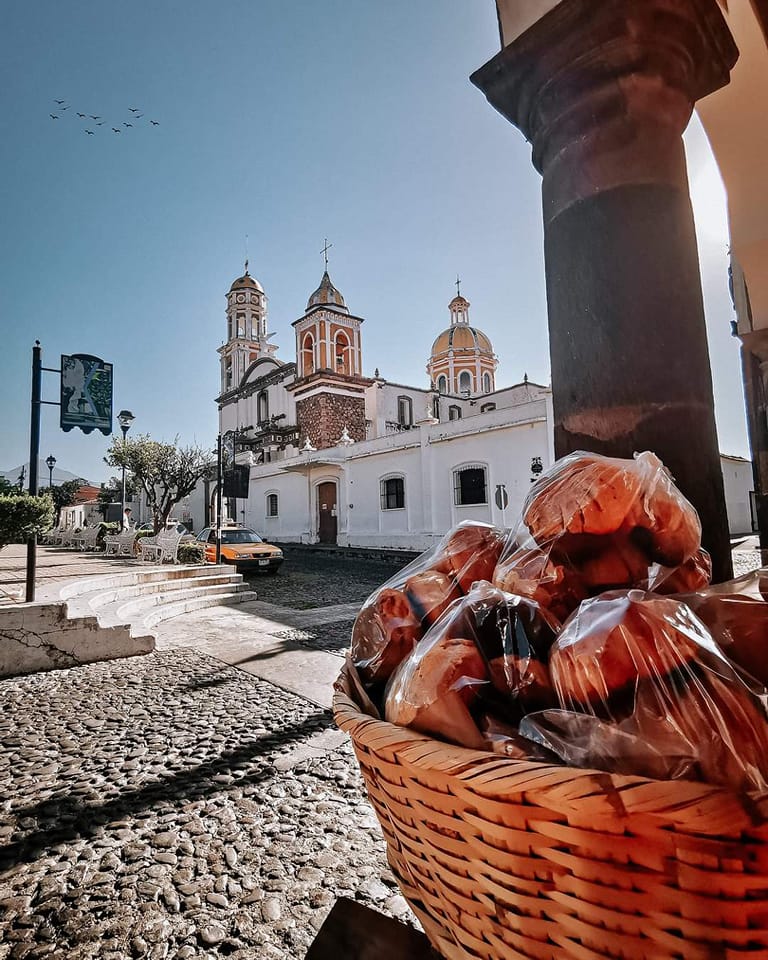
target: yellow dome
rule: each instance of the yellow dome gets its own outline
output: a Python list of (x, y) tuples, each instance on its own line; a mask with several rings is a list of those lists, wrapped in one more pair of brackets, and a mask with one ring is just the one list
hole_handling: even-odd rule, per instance
[(476, 350), (482, 353), (493, 355), (493, 349), (489, 338), (479, 330), (466, 324), (457, 324), (441, 332), (434, 342), (431, 351), (432, 357), (450, 350)]

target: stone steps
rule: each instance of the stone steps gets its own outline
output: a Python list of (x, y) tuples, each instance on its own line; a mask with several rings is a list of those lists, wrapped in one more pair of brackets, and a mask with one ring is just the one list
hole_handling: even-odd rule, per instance
[(92, 578), (70, 584), (60, 592), (66, 603), (68, 615), (82, 616), (95, 614), (100, 624), (105, 628), (128, 623), (133, 635), (150, 633), (152, 625), (192, 609), (255, 600), (257, 596), (244, 582), (242, 576), (232, 566), (212, 565), (187, 567), (160, 567), (137, 570)]
[(42, 591), (36, 603), (15, 605), (0, 612), (0, 677), (152, 652), (155, 645), (154, 627), (163, 621), (190, 611), (212, 606), (237, 604), (257, 599), (257, 595), (230, 565), (134, 567), (129, 570), (84, 578)]

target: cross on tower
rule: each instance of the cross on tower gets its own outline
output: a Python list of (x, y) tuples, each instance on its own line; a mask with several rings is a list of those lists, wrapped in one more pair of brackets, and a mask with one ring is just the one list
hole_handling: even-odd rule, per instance
[(456, 285), (457, 287), (457, 296), (460, 296), (460, 278), (458, 274), (457, 275)]
[(328, 243), (328, 239), (326, 237), (324, 241), (324, 246), (321, 251), (324, 256), (325, 268), (327, 272), (328, 265), (328, 250), (334, 245)]

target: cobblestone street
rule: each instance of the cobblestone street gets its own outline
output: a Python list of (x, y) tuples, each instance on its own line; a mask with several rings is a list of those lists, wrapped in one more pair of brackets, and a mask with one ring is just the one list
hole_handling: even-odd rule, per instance
[(2, 681), (0, 781), (7, 785), (0, 802), (0, 958), (210, 958), (227, 956), (252, 960), (301, 959), (337, 896), (350, 896), (394, 917), (409, 914), (386, 865), (380, 830), (366, 799), (350, 746), (334, 726), (328, 709), (193, 648), (213, 623), (237, 639), (265, 629), (275, 644), (329, 660), (328, 676), (338, 671), (358, 602), (398, 568), (391, 563), (309, 554), (291, 558), (279, 576), (253, 579), (262, 601), (236, 609), (218, 608), (168, 622), (154, 654)]
[[(252, 578), (259, 601), (193, 612), (161, 625), (154, 654), (1, 681), (0, 826), (0, 960), (43, 957), (95, 960), (234, 957), (246, 960), (300, 960), (336, 899), (343, 894), (405, 920), (411, 916), (386, 864), (383, 841), (346, 738), (334, 726), (328, 707), (330, 688), (348, 644), (355, 611), (367, 594), (395, 573), (398, 563), (334, 554), (291, 551), (279, 575)], [(753, 543), (734, 553), (737, 575), (757, 565)]]

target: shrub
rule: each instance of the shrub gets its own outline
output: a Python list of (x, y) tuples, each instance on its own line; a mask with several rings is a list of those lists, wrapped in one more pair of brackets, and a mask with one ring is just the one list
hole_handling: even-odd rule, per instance
[(48, 494), (34, 496), (24, 493), (0, 495), (0, 548), (11, 543), (22, 543), (52, 527), (54, 512), (53, 502)]
[(177, 558), (180, 564), (201, 564), (205, 562), (205, 549), (204, 544), (192, 541), (188, 541), (179, 543)]
[(136, 540), (139, 540), (145, 537), (151, 537), (155, 535), (153, 530), (149, 529), (150, 530), (141, 530), (136, 532)]
[(121, 532), (121, 524), (117, 522), (108, 522), (102, 521), (99, 525), (100, 528), (97, 537), (98, 541), (103, 541), (105, 536), (110, 535), (115, 535)]

